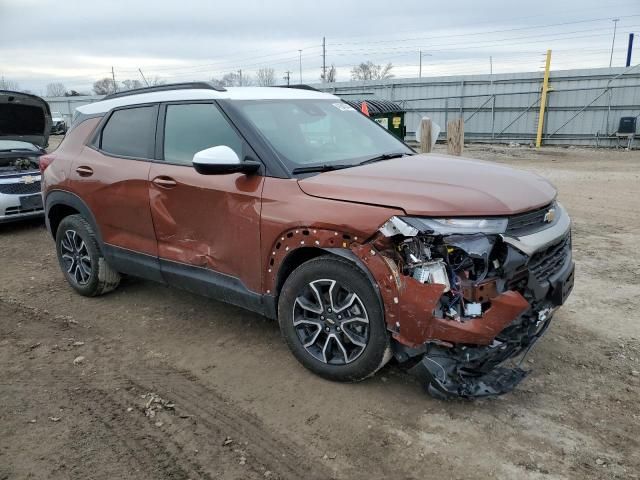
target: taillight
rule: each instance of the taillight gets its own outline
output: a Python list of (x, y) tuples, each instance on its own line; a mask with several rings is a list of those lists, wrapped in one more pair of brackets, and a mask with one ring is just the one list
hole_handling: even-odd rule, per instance
[(43, 155), (39, 157), (39, 168), (42, 175), (48, 166), (52, 163), (55, 158), (56, 157), (52, 154), (46, 154), (48, 155)]

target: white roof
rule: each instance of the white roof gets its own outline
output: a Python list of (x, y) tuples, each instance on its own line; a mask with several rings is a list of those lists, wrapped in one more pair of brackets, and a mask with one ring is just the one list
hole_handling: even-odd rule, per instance
[(312, 90), (274, 87), (228, 87), (225, 92), (211, 89), (186, 89), (166, 90), (146, 93), (134, 94), (88, 104), (77, 108), (81, 114), (94, 114), (107, 112), (116, 107), (147, 103), (190, 100), (216, 100), (220, 99), (237, 100), (268, 100), (291, 99), (314, 99), (341, 100), (333, 95)]

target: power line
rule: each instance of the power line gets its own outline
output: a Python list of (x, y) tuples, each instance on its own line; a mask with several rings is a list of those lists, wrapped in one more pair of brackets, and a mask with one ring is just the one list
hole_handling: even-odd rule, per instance
[[(598, 22), (608, 20), (612, 20), (613, 17), (602, 17), (594, 19), (555, 23), (551, 24), (512, 28), (488, 31), (480, 31), (465, 33), (447, 35), (448, 38), (474, 36), (487, 34), (513, 32), (513, 31), (534, 30), (542, 28), (546, 28), (586, 23)], [(420, 40), (437, 39), (442, 38), (442, 35), (431, 35), (433, 36), (406, 38), (371, 41), (328, 43), (329, 46), (349, 45), (358, 44), (375, 44), (401, 42)], [(620, 16), (616, 18), (627, 18), (640, 17), (640, 14)]]
[[(294, 57), (290, 57), (290, 58), (275, 62), (265, 61), (252, 64), (244, 64), (226, 67), (223, 69), (213, 71), (211, 70), (185, 71), (179, 73), (162, 76), (165, 78), (171, 78), (190, 75), (200, 73), (204, 73), (208, 75), (213, 75), (213, 76), (226, 73), (226, 72), (235, 70), (240, 67), (246, 70), (250, 70), (264, 66), (268, 66), (284, 64), (294, 65), (299, 62), (299, 54)], [(302, 59), (320, 59), (322, 55), (306, 55), (302, 54)]]
[[(537, 15), (528, 15), (520, 17), (500, 18), (494, 17), (490, 20), (482, 22), (475, 22), (471, 24), (462, 25), (456, 24), (456, 28), (476, 27), (480, 25), (494, 25), (497, 23), (512, 23), (521, 20), (529, 21), (535, 18), (548, 18), (551, 16), (547, 14), (539, 14)], [(597, 10), (605, 10), (610, 13), (615, 6), (628, 6), (630, 2), (621, 2), (615, 3), (609, 2), (598, 7), (584, 8), (580, 8), (581, 13), (582, 12)], [(563, 10), (558, 10), (554, 9), (551, 18), (558, 18), (559, 15), (568, 13), (575, 16), (576, 8), (571, 9)], [(472, 32), (474, 33), (456, 34), (448, 34), (447, 37), (460, 36), (465, 36), (469, 35), (474, 36), (481, 32)], [(365, 38), (369, 35), (362, 35), (358, 36), (342, 37), (348, 40), (355, 38)], [(614, 17), (599, 17), (605, 20), (609, 20)], [(371, 43), (371, 41), (365, 40), (359, 43)], [(440, 38), (440, 36), (428, 37), (429, 38)], [(533, 28), (541, 28), (539, 27), (530, 27)], [(375, 38), (379, 38), (378, 34)]]
[[(576, 30), (569, 32), (528, 35), (513, 37), (504, 37), (500, 39), (490, 39), (478, 41), (474, 41), (474, 45), (470, 46), (458, 43), (442, 43), (425, 47), (431, 51), (446, 52), (502, 46), (504, 42), (509, 41), (509, 46), (516, 45), (525, 45), (531, 43), (541, 43), (544, 39), (569, 40), (598, 37), (590, 33), (590, 35), (567, 37), (567, 35), (575, 33), (600, 31), (601, 29)], [(169, 67), (165, 70), (175, 70), (180, 73), (166, 76), (173, 77), (190, 75), (196, 73), (206, 73), (211, 66), (218, 66), (220, 72), (224, 70), (233, 70), (240, 66), (249, 69), (254, 66), (259, 66), (270, 64), (294, 63), (294, 56), (270, 62), (264, 58), (275, 57), (290, 54), (291, 51), (266, 55), (254, 56), (243, 59), (233, 59), (237, 61), (236, 65), (223, 66), (228, 60), (222, 60), (215, 63), (199, 65), (176, 67)], [(343, 56), (356, 53), (365, 53), (375, 48), (371, 46), (359, 49), (342, 49), (334, 50), (332, 54), (336, 56)], [(523, 28), (498, 30), (483, 33), (485, 34), (508, 31), (518, 31), (538, 27), (521, 27)], [(584, 20), (575, 22), (565, 22), (548, 25), (553, 26), (599, 21), (600, 20)], [(520, 42), (513, 44), (512, 40), (535, 38), (545, 38), (534, 42)], [(391, 50), (405, 50), (412, 47), (403, 46), (399, 47), (385, 47), (385, 52)], [(260, 57), (261, 61), (253, 64), (239, 63), (246, 60)], [(450, 37), (468, 36), (472, 34), (457, 34)], [(322, 48), (322, 45), (308, 47), (309, 49)], [(400, 40), (387, 40), (383, 43), (395, 42)], [(640, 15), (630, 15), (626, 17), (635, 17)], [(161, 72), (160, 68), (151, 70)], [(451, 46), (451, 48), (433, 48)], [(382, 53), (379, 49), (375, 53)], [(311, 58), (307, 54), (304, 58)], [(635, 28), (634, 25), (626, 28)], [(329, 43), (327, 45), (340, 45)], [(326, 55), (325, 58), (324, 56), (326, 70)], [(416, 47), (413, 47), (414, 52)]]
[[(584, 38), (590, 38), (610, 35), (610, 27), (598, 29), (577, 30), (571, 32), (557, 33), (552, 33), (545, 35), (540, 34), (517, 37), (505, 37), (497, 39), (474, 41), (474, 44), (470, 46), (466, 43), (450, 43), (422, 45), (419, 47), (427, 49), (432, 52), (441, 52), (462, 50), (466, 51), (470, 49), (485, 48), (497, 46), (504, 46), (505, 42), (509, 42), (506, 46), (519, 45), (525, 45), (533, 43), (568, 40)], [(399, 47), (385, 47), (381, 49), (374, 47), (370, 47), (359, 49), (334, 50), (334, 55), (348, 55), (357, 52), (366, 52), (375, 49), (376, 52), (381, 52), (411, 49), (415, 52), (416, 46), (408, 46), (404, 45)], [(540, 39), (530, 42), (520, 42), (512, 43), (513, 40), (531, 39), (530, 38)], [(590, 35), (574, 36), (565, 37), (575, 33), (584, 33), (590, 31)], [(607, 30), (607, 33), (601, 34), (592, 34), (594, 32)], [(626, 28), (636, 28), (640, 26), (633, 25)], [(437, 48), (451, 46), (453, 48)]]
[[(251, 57), (239, 58), (235, 58), (236, 53), (227, 54), (234, 60), (220, 60), (205, 64), (181, 65), (168, 67), (158, 67), (151, 65), (145, 65), (145, 69), (156, 71), (182, 70), (186, 68), (202, 68), (206, 69), (212, 67), (229, 68), (231, 67), (222, 67), (222, 65), (231, 61), (236, 62), (242, 62), (257, 59), (262, 59), (286, 55), (291, 55), (295, 50), (283, 50), (278, 52), (253, 55)], [(311, 50), (323, 47), (320, 45), (311, 45), (303, 48), (305, 50)], [(135, 71), (133, 70), (129, 70), (123, 69), (120, 71)], [(255, 53), (255, 49), (251, 51)]]

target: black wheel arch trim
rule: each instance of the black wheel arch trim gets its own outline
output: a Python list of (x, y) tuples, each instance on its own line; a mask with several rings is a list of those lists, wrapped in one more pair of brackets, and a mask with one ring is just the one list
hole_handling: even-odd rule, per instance
[(348, 249), (342, 248), (324, 248), (322, 249), (328, 252), (337, 255), (353, 263), (365, 274), (372, 286), (378, 299), (380, 309), (384, 316), (384, 306), (378, 284), (369, 269), (359, 257), (355, 253)]
[[(384, 306), (379, 287), (372, 274), (368, 268), (361, 259), (350, 250), (345, 248), (327, 248), (317, 247), (317, 249), (342, 258), (354, 264), (366, 276), (373, 288), (379, 303), (379, 307), (384, 316)], [(275, 295), (264, 294), (265, 315), (270, 318), (277, 318), (277, 311), (278, 299), (281, 292), (279, 288)], [(285, 265), (287, 257), (296, 251), (294, 248), (283, 260), (281, 265)], [(283, 286), (286, 278), (282, 282)]]
[[(50, 223), (50, 211), (53, 206), (60, 205), (71, 207), (80, 213), (92, 227), (101, 250), (108, 256), (110, 261), (120, 259), (130, 263), (133, 257), (138, 257), (139, 252), (126, 252), (130, 255), (115, 254), (115, 250), (124, 253), (122, 248), (105, 244), (102, 238), (101, 233), (91, 209), (80, 197), (71, 192), (63, 190), (52, 190), (45, 196), (45, 220), (47, 229), (54, 239), (56, 232), (52, 231)], [(231, 295), (232, 301), (228, 302), (247, 308), (252, 311), (261, 313), (268, 317), (273, 319), (277, 318), (277, 301), (280, 291), (275, 295), (265, 294), (261, 295), (248, 291), (244, 285), (238, 285), (235, 278), (227, 278), (221, 283), (224, 285), (223, 289), (235, 293)], [(320, 248), (325, 252), (336, 255), (351, 262), (361, 270), (369, 280), (375, 292), (379, 302), (379, 306), (383, 312), (384, 307), (378, 285), (368, 268), (352, 251), (342, 248)], [(176, 268), (168, 261), (155, 257), (144, 262), (139, 267), (144, 266), (143, 271), (132, 271), (128, 273), (162, 283), (168, 283), (165, 278), (160, 278), (152, 272), (149, 263), (161, 262), (163, 265), (159, 268), (157, 273), (164, 269), (165, 275)], [(239, 304), (238, 297), (245, 296), (249, 301), (247, 306)], [(193, 275), (197, 270), (188, 269), (195, 278), (202, 281), (199, 274)], [(210, 294), (206, 296), (230, 298), (226, 295), (214, 295)], [(199, 286), (193, 285), (189, 290), (199, 290)], [(263, 297), (261, 303), (259, 297)]]
[(57, 205), (61, 205), (71, 207), (80, 213), (91, 226), (95, 234), (100, 247), (102, 248), (104, 245), (99, 227), (91, 210), (85, 202), (78, 196), (71, 192), (63, 190), (53, 190), (48, 193), (45, 198), (45, 222), (48, 230), (55, 240), (56, 232), (52, 230), (50, 222), (50, 212), (53, 207)]

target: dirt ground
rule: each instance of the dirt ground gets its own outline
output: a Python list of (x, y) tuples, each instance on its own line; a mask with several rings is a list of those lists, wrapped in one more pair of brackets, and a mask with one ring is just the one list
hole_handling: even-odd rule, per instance
[(371, 379), (353, 386), (327, 382), (309, 373), (293, 359), (280, 337), (276, 323), (236, 308), (145, 281), (127, 280), (113, 294), (91, 299), (76, 295), (63, 280), (54, 253), (54, 245), (40, 221), (0, 226), (0, 479), (253, 479), (258, 478), (309, 479), (436, 478), (459, 479), (640, 479), (640, 192), (640, 152), (494, 147), (467, 147), (465, 155), (506, 163), (549, 177), (560, 190), (560, 199), (573, 216), (577, 274), (574, 292), (524, 364), (533, 372), (513, 393), (494, 399), (442, 402), (426, 396), (416, 381), (391, 363)]

